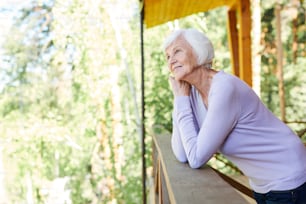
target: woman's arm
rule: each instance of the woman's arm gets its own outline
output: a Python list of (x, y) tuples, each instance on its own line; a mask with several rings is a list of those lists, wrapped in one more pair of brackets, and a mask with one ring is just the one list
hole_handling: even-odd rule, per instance
[(178, 161), (183, 162), (187, 162), (187, 158), (182, 142), (181, 137), (178, 126), (177, 122), (176, 113), (175, 115), (176, 110), (174, 110), (172, 115), (172, 119), (173, 123), (171, 143), (173, 152)]
[(181, 81), (176, 81), (173, 77), (169, 77), (169, 81), (171, 85), (174, 96), (174, 108), (172, 116), (173, 125), (171, 143), (173, 152), (177, 159), (181, 162), (186, 162), (187, 160), (186, 154), (182, 143), (181, 136), (177, 120), (177, 109), (175, 105), (176, 98), (181, 98), (181, 97), (185, 98), (189, 100), (190, 91), (191, 87), (187, 82)]
[(237, 122), (240, 108), (237, 102), (237, 97), (234, 88), (231, 84), (221, 85), (220, 84), (211, 87), (208, 103), (209, 103), (207, 113), (199, 132), (197, 130), (194, 115), (193, 116), (191, 105), (188, 97), (179, 97), (174, 101), (177, 109), (177, 114), (176, 116), (183, 146), (190, 166), (192, 168), (198, 168), (207, 162), (220, 147)]

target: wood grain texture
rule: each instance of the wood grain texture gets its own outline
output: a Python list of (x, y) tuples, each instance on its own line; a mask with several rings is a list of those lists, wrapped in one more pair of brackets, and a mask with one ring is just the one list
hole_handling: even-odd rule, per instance
[[(160, 203), (183, 204), (217, 204), (221, 203), (234, 204), (244, 204), (248, 202), (245, 199), (209, 167), (205, 166), (199, 169), (191, 169), (187, 163), (181, 163), (176, 160), (171, 149), (170, 135), (156, 135), (154, 138), (154, 144), (160, 166), (159, 170), (162, 171), (163, 181), (158, 185), (167, 185), (161, 188), (167, 188), (168, 197), (165, 201), (160, 200)], [(161, 176), (161, 173), (157, 174)], [(165, 193), (164, 189), (162, 193)], [(166, 195), (162, 195), (163, 198)]]

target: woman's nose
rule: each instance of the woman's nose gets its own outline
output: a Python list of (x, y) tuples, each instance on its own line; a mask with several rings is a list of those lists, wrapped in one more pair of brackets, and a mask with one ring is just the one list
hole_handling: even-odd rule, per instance
[(172, 56), (170, 56), (168, 61), (169, 65), (171, 65), (175, 63), (176, 61), (176, 59)]
[(169, 57), (168, 63), (168, 67), (171, 73), (173, 70), (172, 70), (174, 66), (174, 65), (177, 61), (175, 58), (171, 57), (170, 59)]

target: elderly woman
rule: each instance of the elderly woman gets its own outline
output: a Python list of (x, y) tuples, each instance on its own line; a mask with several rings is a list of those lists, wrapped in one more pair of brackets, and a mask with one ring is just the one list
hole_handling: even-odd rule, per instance
[(225, 72), (212, 69), (212, 61), (214, 57), (214, 50), (211, 42), (204, 34), (194, 29), (183, 29), (174, 32), (167, 38), (164, 45), (168, 66), (171, 73), (170, 82), (174, 96), (172, 148), (177, 159), (181, 162), (188, 162), (191, 168), (199, 168), (209, 160), (215, 153), (219, 151), (240, 168), (249, 179), (250, 185), (254, 191), (254, 196), (258, 204), (266, 203), (283, 204), (306, 204), (306, 149), (299, 137), (285, 124), (281, 121), (268, 110), (249, 86), (238, 78)]

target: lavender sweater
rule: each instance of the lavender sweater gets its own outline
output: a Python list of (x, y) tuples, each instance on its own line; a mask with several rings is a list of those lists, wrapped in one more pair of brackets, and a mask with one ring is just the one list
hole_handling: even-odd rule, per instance
[(208, 99), (208, 108), (206, 109), (200, 96), (196, 89), (192, 87), (191, 96), (181, 96), (174, 99), (173, 122), (172, 149), (177, 159), (182, 162), (189, 162), (190, 168), (198, 168), (204, 164), (218, 151), (222, 153), (231, 161), (238, 166), (249, 179), (250, 184), (254, 191), (260, 193), (265, 193), (271, 190), (289, 190), (297, 187), (306, 182), (306, 149), (298, 136), (287, 126), (270, 112), (264, 105), (250, 87), (238, 78), (220, 70), (213, 78)]

